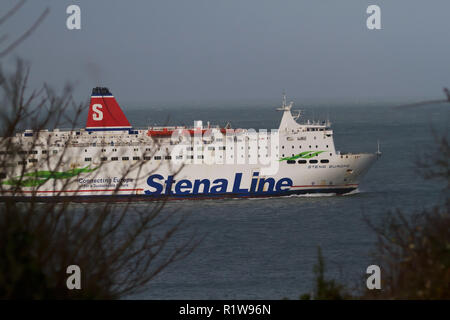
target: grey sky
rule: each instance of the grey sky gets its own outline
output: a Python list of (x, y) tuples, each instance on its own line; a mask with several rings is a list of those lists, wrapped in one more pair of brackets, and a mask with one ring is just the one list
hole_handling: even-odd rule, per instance
[[(44, 81), (56, 87), (69, 80), (77, 84), (77, 97), (87, 99), (92, 86), (107, 85), (120, 101), (131, 102), (174, 101), (277, 100), (284, 88), (295, 101), (339, 102), (354, 101), (367, 102), (441, 97), (441, 86), (450, 86), (450, 0), (425, 1), (421, 0), (340, 0), (178, 0), (124, 1), (100, 0), (74, 1), (29, 1), (17, 16), (1, 28), (0, 34), (19, 35), (49, 5), (52, 11), (40, 28), (3, 63), (10, 63), (14, 54), (27, 59), (32, 64), (32, 85), (36, 86)], [(382, 30), (372, 32), (366, 28), (366, 9), (369, 4), (378, 4), (382, 11)], [(82, 29), (77, 31), (66, 30), (66, 7), (71, 4), (78, 4), (81, 8)], [(0, 7), (2, 12), (12, 7), (13, 1), (2, 0)]]

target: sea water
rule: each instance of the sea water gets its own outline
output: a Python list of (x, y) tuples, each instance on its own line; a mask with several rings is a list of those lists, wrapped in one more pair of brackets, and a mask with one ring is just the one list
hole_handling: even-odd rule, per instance
[[(199, 235), (204, 239), (189, 256), (169, 266), (150, 282), (142, 292), (128, 297), (146, 299), (297, 299), (300, 294), (311, 292), (314, 278), (313, 267), (317, 261), (317, 247), (321, 247), (326, 263), (326, 276), (352, 287), (364, 286), (363, 278), (368, 265), (377, 263), (370, 254), (374, 249), (375, 236), (365, 219), (378, 223), (392, 211), (398, 209), (408, 214), (430, 207), (442, 200), (442, 186), (435, 181), (426, 181), (418, 173), (415, 162), (421, 157), (431, 156), (436, 147), (433, 131), (446, 135), (449, 125), (449, 105), (426, 106), (408, 109), (398, 109), (385, 104), (320, 105), (301, 108), (306, 119), (332, 121), (336, 150), (343, 152), (376, 152), (379, 140), (382, 155), (365, 176), (357, 191), (345, 196), (298, 196), (264, 199), (229, 199), (225, 200), (177, 201), (167, 203), (162, 212), (174, 212), (188, 215), (188, 223), (182, 233), (175, 235), (174, 241), (182, 243), (191, 234)], [(229, 121), (234, 128), (272, 129), (277, 127), (282, 114), (269, 104), (216, 104), (209, 105), (178, 105), (150, 104), (146, 106), (123, 107), (133, 126), (172, 125), (191, 125), (195, 119), (223, 126)]]

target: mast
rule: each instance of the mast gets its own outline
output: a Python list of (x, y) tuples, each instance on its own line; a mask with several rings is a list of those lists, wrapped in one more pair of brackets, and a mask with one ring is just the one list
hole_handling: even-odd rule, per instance
[(292, 101), (288, 106), (286, 102), (287, 101), (286, 99), (286, 95), (285, 90), (283, 90), (282, 97), (282, 106), (278, 108), (277, 109), (277, 110), (282, 111), (290, 111), (291, 108), (293, 104)]

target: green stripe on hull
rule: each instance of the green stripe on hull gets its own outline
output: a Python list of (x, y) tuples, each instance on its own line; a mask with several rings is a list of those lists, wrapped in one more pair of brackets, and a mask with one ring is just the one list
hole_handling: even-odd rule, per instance
[(283, 161), (294, 160), (301, 158), (304, 159), (309, 159), (318, 155), (326, 151), (305, 151), (291, 157), (285, 157), (280, 159), (279, 161)]
[[(67, 171), (60, 172), (56, 171), (38, 171), (26, 173), (22, 177), (18, 176), (14, 178), (7, 180), (3, 181), (2, 184), (7, 185), (19, 186), (26, 187), (34, 187), (39, 186), (43, 184), (47, 181), (51, 179), (68, 179), (76, 176), (82, 173), (89, 173), (99, 169), (97, 168), (90, 169), (88, 165), (87, 167), (76, 169), (71, 169)], [(29, 178), (24, 178), (25, 177), (31, 177)]]

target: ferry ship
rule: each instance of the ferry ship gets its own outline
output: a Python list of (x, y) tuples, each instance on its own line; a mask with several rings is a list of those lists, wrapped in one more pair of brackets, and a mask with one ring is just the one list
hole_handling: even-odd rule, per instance
[(301, 113), (293, 115), (293, 103), (287, 104), (285, 95), (282, 104), (277, 110), (282, 112), (279, 128), (270, 131), (225, 127), (194, 121), (193, 127), (171, 126), (133, 128), (108, 88), (96, 87), (92, 91), (88, 115), (85, 128), (70, 130), (60, 129), (18, 132), (14, 137), (5, 137), (0, 139), (0, 161), (3, 165), (0, 174), (0, 199), (51, 201), (107, 201), (114, 199), (137, 200), (231, 198), (267, 197), (312, 194), (347, 194), (357, 189), (364, 175), (379, 156), (380, 152), (355, 154), (336, 151), (333, 138), (333, 132), (328, 121), (320, 122), (300, 121)]

